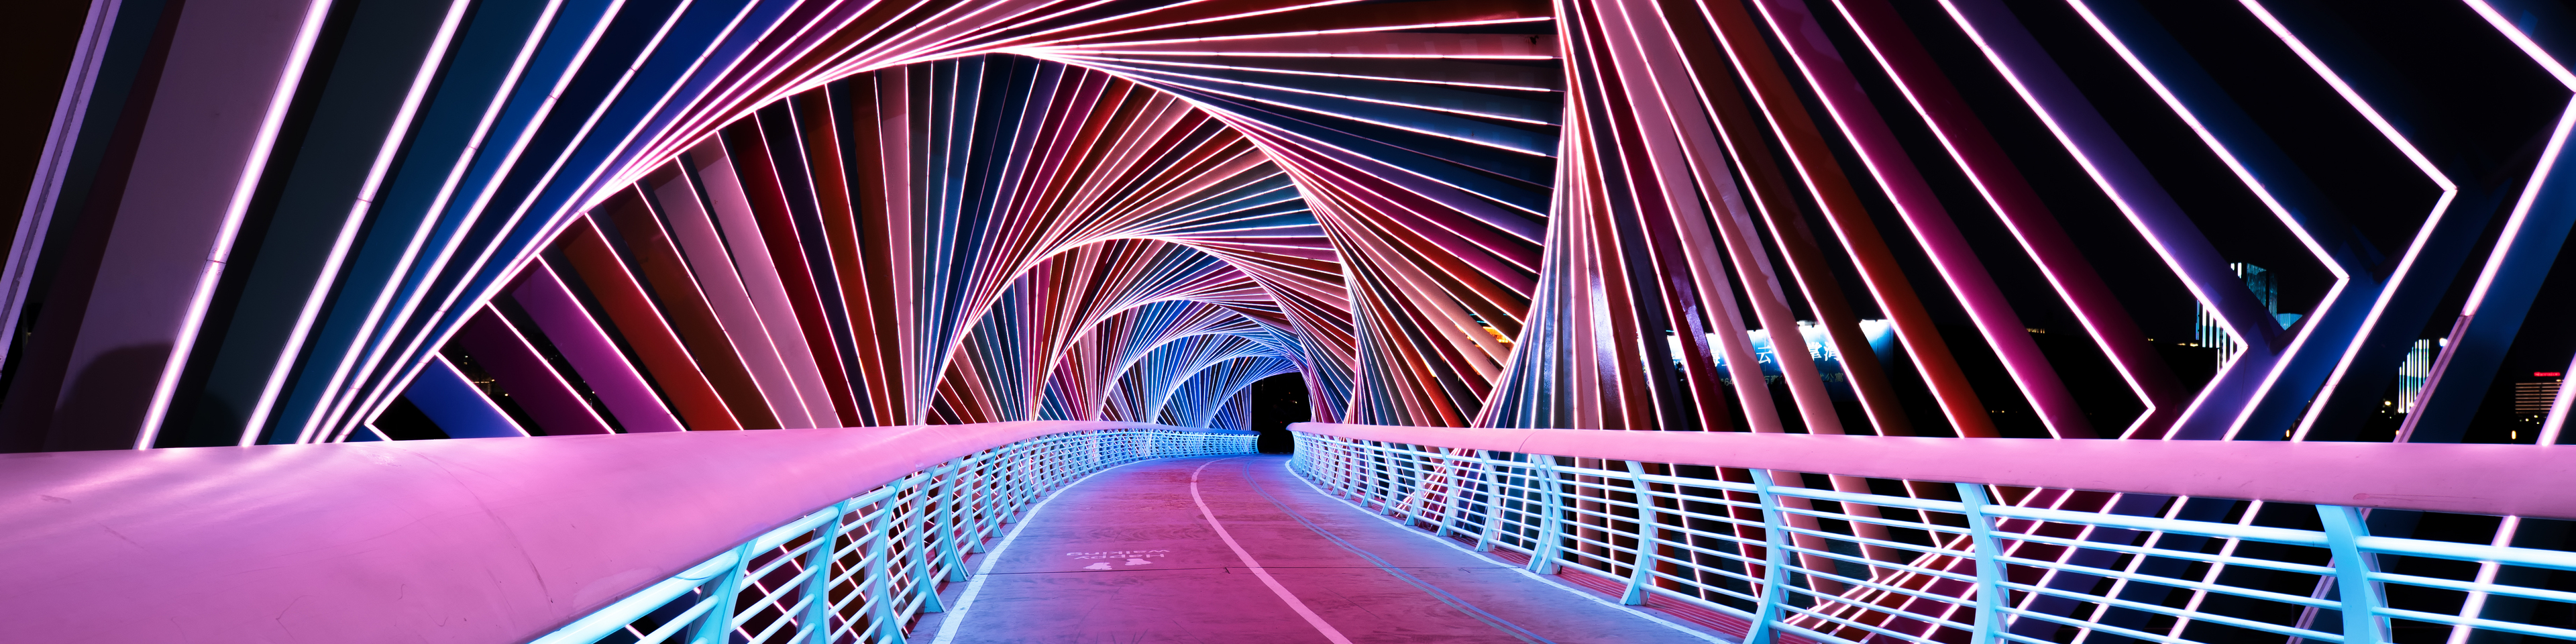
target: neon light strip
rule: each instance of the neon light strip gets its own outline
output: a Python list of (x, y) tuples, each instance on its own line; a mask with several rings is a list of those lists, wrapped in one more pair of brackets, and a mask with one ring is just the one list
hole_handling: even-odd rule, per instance
[(251, 200), (262, 179), (278, 135), (332, 3), (322, 0), (308, 0), (305, 17), (273, 91), (271, 100), (256, 135), (203, 266), (197, 284), (156, 384), (133, 449), (152, 448), (198, 335)]
[[(1261, 57), (1297, 58), (1423, 59), (1508, 60), (1558, 60), (1558, 56), (1540, 55), (1483, 55), (1381, 54), (1266, 52), (1170, 51), (1064, 48), (1048, 48), (1046, 52), (1054, 55), (1147, 56)], [(1030, 52), (1030, 56), (1049, 57)]]
[[(1173, 39), (1129, 41), (1118, 42), (1117, 46), (1134, 46), (1202, 42), (1214, 42), (1273, 38), (1430, 29), (1554, 21), (1553, 17), (1543, 16), (1539, 17), (1394, 25), (1322, 30), (1300, 31)], [(1019, 46), (1010, 49), (1052, 49), (1047, 45)], [(1194, 23), (1179, 23), (1185, 25)]]
[(1245, 67), (1164, 61), (1148, 64), (1160, 65), (1295, 75), (1424, 84), (1553, 93), (1562, 91), (1553, 88), (1442, 81), (1393, 77), (1344, 74), (1273, 68)]
[[(257, 443), (286, 381), (296, 364), (294, 357), (303, 352), (307, 337), (331, 292), (330, 285), (341, 279), (341, 270), (383, 182), (410, 134), (411, 126), (430, 87), (434, 86), (444, 58), (470, 4), (469, 0), (452, 0), (451, 5), (423, 60), (348, 214), (306, 299), (251, 412), (246, 417), (237, 445), (246, 446)], [(309, 442), (300, 433), (297, 442)]]
[[(478, 189), (475, 198), (456, 227), (457, 234), (449, 240), (428, 265), (420, 286), (424, 292), (452, 260), (462, 240), (485, 213), (493, 198), (492, 187), (507, 177), (506, 169), (515, 167), (537, 131), (541, 129), (559, 97), (575, 76), (575, 72), (623, 4), (623, 0), (613, 0), (575, 50), (553, 85), (533, 110), (518, 136), (497, 163), (488, 183)], [(415, 356), (425, 341), (434, 346), (444, 343), (464, 318), (451, 316), (455, 299), (452, 292), (442, 302), (433, 320), (448, 318), (443, 330), (416, 336), (398, 354)], [(362, 409), (373, 413), (389, 402), (388, 393), (398, 394), (398, 390), (378, 389), (369, 394)], [(533, 32), (528, 55), (533, 57), (552, 32), (553, 21), (538, 23), (547, 27)], [(406, 319), (416, 310), (426, 293), (415, 290), (406, 300), (401, 318)], [(504, 86), (502, 105), (506, 105), (519, 95), (518, 88), (513, 84)], [(416, 364), (388, 381), (407, 382), (420, 367)], [(380, 344), (366, 368), (370, 371), (385, 357)], [(340, 426), (336, 412), (329, 420)], [(337, 412), (346, 411), (345, 403)]]
[[(1405, 103), (1311, 90), (1175, 72), (1154, 70), (1102, 62), (1096, 62), (1087, 67), (1124, 69), (1150, 75), (1185, 78), (1319, 96), (1338, 98), (1354, 101), (1516, 122), (1544, 126), (1552, 126), (1556, 124), (1538, 120), (1494, 114)], [(1402, 127), (1375, 121), (1370, 121), (1391, 127)], [(1514, 150), (1532, 154), (1541, 154), (1524, 150)]]
[[(1070, 40), (1102, 38), (1167, 28), (1195, 25), (1356, 2), (1361, 0), (1325, 0), (1325, 1), (1201, 19), (1079, 37)], [(1215, 0), (1183, 0), (1183, 1), (1139, 11), (1115, 15), (1035, 33), (1022, 38), (1032, 38), (1148, 14), (1164, 10), (1199, 4)], [(1085, 9), (1108, 4), (1105, 0), (1081, 7)], [(1069, 9), (1055, 15), (1065, 15), (1073, 13), (1079, 9)], [(1000, 46), (1011, 46), (1012, 40), (994, 44)]]
[[(2458, 186), (2336, 72), (2255, 0), (2239, 0), (2344, 99), (2442, 189), (2442, 194), (2410, 243), (2391, 277), (2382, 285), (2354, 337), (2369, 337), (2397, 291), (2396, 286), (2404, 283), (2433, 232), (2438, 229), (2459, 193)], [(2335, 391), (2342, 378), (2350, 369), (2363, 347), (2360, 342), (2350, 342), (2319, 391), (2329, 393)], [(2303, 438), (2324, 411), (2324, 405), (2312, 405), (2296, 426), (2295, 435)], [(2275, 376), (2292, 362), (2285, 357), (2293, 355), (2315, 326), (2311, 325), (2303, 331), (2275, 368)], [(2258, 407), (2251, 404), (2241, 411), (2229, 437), (2241, 430)], [(2317, 309), (2321, 315), (2331, 311), (2331, 304), (2323, 304)], [(2263, 388), (2257, 390), (2258, 398), (2272, 386), (2268, 378)], [(2339, 303), (2331, 294), (2324, 302)], [(2334, 291), (2343, 290), (2340, 282)]]

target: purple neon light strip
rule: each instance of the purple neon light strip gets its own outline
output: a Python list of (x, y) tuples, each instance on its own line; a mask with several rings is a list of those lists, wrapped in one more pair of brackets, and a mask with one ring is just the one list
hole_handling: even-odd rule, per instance
[(751, 302), (750, 295), (690, 181), (684, 176), (656, 188), (673, 236), (718, 317), (762, 395), (784, 426), (795, 427), (812, 426), (801, 397), (797, 395), (796, 387)]
[(2196, 425), (2234, 420), (2227, 411), (2244, 407), (2277, 357), (2273, 335), (2253, 322), (2275, 323), (2201, 232), (2011, 12), (1994, 0), (1941, 0), (1949, 13), (2086, 171), (2200, 301), (2218, 312), (2232, 329), (2255, 329), (2254, 333), (2237, 332), (2248, 346), (2184, 409), (2182, 417), (2171, 427), (2146, 426), (2134, 428), (2131, 438), (2164, 438), (2181, 434), (2199, 436), (2215, 432)]
[[(379, 145), (379, 150), (338, 235), (298, 317), (277, 365), (273, 368), (252, 411), (248, 415), (239, 445), (252, 445), (262, 439), (260, 431), (281, 396), (291, 367), (323, 310), (332, 283), (343, 278), (341, 269), (358, 238), (367, 214), (373, 210), (377, 194), (402, 149), (412, 123), (443, 66), (437, 52), (444, 52), (459, 29), (471, 3), (453, 0), (428, 51), (433, 53), (422, 60), (385, 141)], [(310, 427), (300, 429), (296, 442), (311, 442)]]
[[(2146, 408), (2120, 435), (2133, 435), (2140, 427), (2166, 427), (2180, 414), (2187, 393), (2151, 348), (2116, 296), (2066, 235), (2024, 177), (1919, 44), (1883, 0), (1837, 0), (1836, 5), (1862, 41), (2010, 231)], [(1783, 4), (1782, 12), (1805, 11), (1803, 6)]]
[[(1610, 31), (1599, 42), (1614, 63), (1604, 67), (1616, 76), (1603, 85), (1624, 89), (1631, 104), (1661, 110), (1674, 124), (1697, 123), (1702, 117), (1686, 68), (1674, 50), (1641, 45), (1670, 34), (1637, 34), (1638, 21), (1627, 16), (1635, 8), (1618, 2), (1599, 5), (1601, 20), (1589, 21), (1606, 31), (1627, 28), (1626, 33)], [(1630, 171), (1653, 176), (1654, 181), (1638, 181), (1640, 193), (1652, 191), (1668, 213), (1692, 213), (1700, 208), (1698, 191), (1714, 189), (1725, 195), (1730, 210), (1741, 213), (1741, 199), (1733, 196), (1731, 181), (1691, 175), (1693, 161), (1715, 157), (1713, 137), (1708, 128), (1694, 128), (1686, 135), (1672, 127), (1656, 127), (1651, 117), (1624, 128), (1614, 124), (1587, 132), (1586, 140), (1601, 141), (1600, 131), (1626, 131), (1642, 139)], [(1703, 343), (1714, 335), (1743, 414), (1752, 431), (1774, 433), (1785, 431), (1756, 356), (1742, 311), (1716, 257), (1701, 255), (1686, 263), (1701, 297), (1711, 299), (1713, 331), (1687, 340), (1687, 346)], [(1782, 360), (1778, 363), (1788, 383), (1805, 429), (1815, 434), (1843, 433), (1811, 360)], [(1762, 289), (1743, 283), (1758, 320), (1776, 337), (1790, 337), (1799, 332), (1785, 316), (1775, 282)], [(1693, 255), (1713, 246), (1712, 233), (1700, 217), (1684, 216), (1674, 223), (1694, 241), (1683, 249)], [(1617, 119), (1617, 115), (1584, 114), (1575, 118), (1586, 124)], [(1703, 154), (1693, 155), (1685, 151), (1685, 138), (1692, 144)], [(1753, 274), (1739, 271), (1739, 283), (1751, 281)]]
[(488, 307), (483, 307), (458, 330), (455, 340), (466, 348), (478, 364), (495, 377), (514, 403), (528, 415), (548, 435), (613, 433), (607, 424), (510, 323)]
[(724, 233), (722, 237), (758, 323), (762, 325), (808, 417), (806, 424), (789, 427), (840, 426), (830, 394), (777, 267), (779, 261), (803, 262), (803, 257), (774, 258), (763, 238), (776, 231), (763, 231), (754, 220), (746, 189), (729, 158), (701, 167), (699, 175), (705, 194), (710, 197), (715, 225)]
[(1991, 277), (1860, 86), (1840, 60), (1840, 53), (1823, 49), (1821, 30), (1803, 7), (1776, 0), (1757, 2), (1789, 55), (1810, 82), (1839, 129), (1851, 140), (1866, 166), (1883, 187), (1943, 278), (2053, 434), (2061, 438), (2095, 438), (2096, 433)]
[[(582, 39), (566, 61), (567, 67), (557, 72), (550, 92), (534, 107), (521, 133), (501, 162), (502, 167), (514, 167), (524, 156), (537, 131), (545, 125), (566, 89), (578, 75), (574, 73), (587, 59), (623, 7), (623, 0), (612, 0), (582, 34)], [(500, 284), (496, 281), (475, 293), (462, 289), (447, 291), (433, 310), (446, 312), (432, 319), (427, 328), (414, 336), (396, 356), (414, 357), (433, 353), (460, 329), (465, 321), (456, 314), (469, 308), (465, 303), (488, 301)], [(446, 241), (426, 274), (441, 274), (464, 248), (460, 243), (467, 238), (461, 234), (489, 213), (498, 183), (507, 173), (495, 173), (479, 189), (463, 223), (456, 228), (460, 233)], [(466, 275), (479, 274), (498, 248), (498, 240), (488, 240), (464, 266)], [(525, 215), (526, 199), (503, 218), (502, 229), (513, 229)], [(530, 46), (540, 48), (558, 28), (570, 28), (559, 24), (536, 32)], [(390, 403), (379, 395), (366, 401), (359, 409), (373, 410)], [(549, 180), (560, 167), (560, 159), (545, 172)], [(416, 298), (409, 302), (409, 308), (417, 308), (423, 300)], [(507, 93), (514, 99), (521, 93), (515, 89)], [(401, 381), (399, 376), (388, 380)]]
[(526, 268), (522, 282), (512, 293), (513, 298), (527, 313), (628, 433), (680, 431), (684, 428), (605, 332), (545, 262), (531, 262)]
[[(262, 179), (300, 81), (324, 25), (330, 2), (308, 0), (291, 52), (287, 56), (231, 196), (204, 259), (196, 288), (181, 316), (175, 336), (137, 435), (135, 449), (151, 448), (177, 389), (181, 371), (185, 368), (210, 305), (256, 191)], [(249, 442), (250, 431), (244, 431), (244, 443)]]
[[(403, 388), (368, 391), (358, 382), (377, 372), (399, 337), (383, 328), (388, 320), (407, 319), (425, 296), (425, 284), (408, 289), (388, 288), (379, 293), (359, 331), (360, 345), (343, 354), (328, 386), (302, 432), (308, 436), (323, 428), (336, 428), (335, 434), (344, 435), (351, 424), (340, 422), (346, 416), (370, 417)], [(451, 166), (448, 176), (426, 210), (391, 274), (398, 280), (408, 280), (417, 275), (438, 273), (445, 265), (448, 251), (443, 249), (426, 264), (426, 271), (414, 271), (440, 222), (439, 212), (444, 214), (465, 187), (464, 183), (494, 135), (494, 128), (514, 98), (517, 85), (530, 72), (529, 65), (544, 42), (547, 31), (540, 29), (527, 33), (514, 60), (487, 105), (464, 151)], [(562, 8), (563, 0), (549, 0), (539, 16), (539, 24), (550, 24)], [(407, 386), (420, 367), (414, 367), (390, 377), (387, 381)], [(524, 135), (512, 140), (506, 156), (514, 159), (528, 141)], [(460, 231), (473, 225), (471, 214), (457, 226)]]
[[(2310, 317), (2355, 314), (2350, 310), (2358, 307), (2363, 318), (2350, 338), (2369, 338), (2401, 284), (2411, 275), (2416, 261), (2460, 194), (2458, 186), (2317, 54), (2258, 2), (2244, 0), (2240, 2), (2407, 158), (2442, 190), (2440, 196), (2410, 241), (2395, 270), (2385, 281), (2372, 279), (2371, 266), (2345, 265), (2347, 255), (2317, 255), (2340, 279)], [(2319, 390), (2295, 393), (2316, 399), (2297, 423), (2296, 436), (2302, 438), (2333, 400), (2322, 398), (2333, 395), (2341, 378), (2351, 369), (2364, 345), (2347, 337), (2318, 343), (2317, 351), (2330, 351), (2339, 344), (2342, 350), (2331, 355), (2310, 357), (2303, 351), (2323, 325), (2310, 322), (2297, 333), (2257, 394), (2257, 403), (2241, 409), (2229, 428), (2228, 437), (2233, 439), (2262, 407), (2288, 404), (2284, 396), (2266, 396), (2295, 362), (2335, 361)], [(2222, 158), (2246, 178), (2303, 241), (2310, 241), (2305, 227), (2272, 202), (2261, 186), (2254, 184), (2223, 148), (2219, 150)], [(2346, 302), (2341, 296), (2348, 290), (2365, 301)], [(2346, 395), (2376, 397), (2376, 389)], [(2199, 132), (2217, 148), (2216, 140), (2208, 131)], [(2311, 252), (2319, 252), (2312, 240)]]

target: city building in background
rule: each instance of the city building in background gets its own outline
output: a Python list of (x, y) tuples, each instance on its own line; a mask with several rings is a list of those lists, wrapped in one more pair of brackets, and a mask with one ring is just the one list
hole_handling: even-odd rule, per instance
[[(2298, 313), (2281, 313), (2280, 305), (2279, 275), (2262, 267), (2240, 262), (2228, 265), (2269, 315), (2283, 329), (2289, 329), (2303, 315)], [(2205, 303), (2195, 301), (2194, 335), (2197, 346), (2219, 349), (2219, 367), (2223, 368), (2247, 346), (2235, 332), (2231, 331), (2222, 317)]]
[(2537, 428), (2549, 415), (2558, 396), (2563, 379), (2563, 372), (2532, 372), (2529, 377), (2513, 384), (2513, 412), (2517, 421)]
[(2433, 359), (2438, 341), (2434, 339), (2419, 339), (2410, 346), (2399, 369), (2398, 396), (2392, 401), (2393, 413), (2400, 414), (2412, 413), (2425, 386), (2430, 378)]

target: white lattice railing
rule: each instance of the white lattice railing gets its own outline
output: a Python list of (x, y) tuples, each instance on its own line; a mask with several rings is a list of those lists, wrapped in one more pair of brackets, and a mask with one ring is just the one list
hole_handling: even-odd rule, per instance
[[(2511, 495), (2546, 497), (2524, 505), (2563, 506), (2571, 488), (2541, 484), (2473, 494), (2472, 488), (2415, 490), (2421, 500), (2334, 488), (2342, 478), (2372, 478), (2370, 460), (2341, 463), (2289, 448), (2203, 443), (2173, 449), (2277, 450), (2286, 455), (2274, 473), (2234, 473), (2236, 477), (2295, 476), (2311, 466), (2361, 468), (2350, 475), (2275, 482), (2312, 501), (2172, 494), (2175, 485), (2260, 491), (2202, 479), (2124, 490), (2118, 473), (2101, 475), (2105, 487), (2066, 483), (2087, 476), (2084, 459), (2048, 463), (2049, 449), (2117, 449), (2109, 441), (2025, 441), (2009, 445), (2015, 462), (2042, 461), (1972, 482), (1905, 477), (1902, 471), (1961, 467), (1950, 451), (1926, 450), (1911, 465), (1903, 454), (1849, 452), (1845, 471), (1756, 470), (1768, 461), (1835, 462), (1834, 450), (1791, 456), (1699, 448), (1731, 437), (1691, 433), (1589, 432), (1611, 446), (1562, 430), (1492, 430), (1555, 435), (1465, 442), (1462, 430), (1299, 424), (1293, 470), (1362, 506), (1550, 575), (1571, 572), (1633, 604), (1663, 605), (1751, 641), (2059, 642), (2140, 640), (2162, 642), (2386, 642), (2399, 630), (2425, 641), (2462, 641), (2468, 631), (2576, 640), (2565, 616), (2576, 601), (2576, 553), (2544, 548), (2370, 536), (2373, 512), (2412, 522), (2410, 505), (2449, 510), (2464, 495), (2489, 497), (2471, 503), (2512, 505)], [(2485, 523), (2538, 519), (2442, 513), (2422, 520)], [(2335, 454), (2401, 454), (2405, 446), (2330, 446)], [(2409, 469), (2372, 485), (2449, 480)], [(2377, 509), (2312, 503), (2317, 497), (2366, 500)], [(1520, 453), (1544, 441), (1584, 455)], [(2555, 454), (2510, 453), (2564, 470)], [(1760, 445), (1793, 445), (1805, 436), (1770, 435)], [(2176, 463), (2171, 476), (2192, 479), (2202, 466)], [(1818, 437), (1852, 448), (1874, 437)], [(2520, 466), (2489, 461), (2454, 464), (2461, 469)]]
[(534, 641), (543, 644), (866, 642), (898, 644), (915, 616), (943, 611), (937, 592), (942, 583), (965, 579), (964, 559), (1031, 504), (1080, 477), (1113, 466), (1149, 459), (1256, 452), (1254, 433), (1141, 427), (1076, 431), (1041, 436), (984, 449), (905, 476), (783, 525)]

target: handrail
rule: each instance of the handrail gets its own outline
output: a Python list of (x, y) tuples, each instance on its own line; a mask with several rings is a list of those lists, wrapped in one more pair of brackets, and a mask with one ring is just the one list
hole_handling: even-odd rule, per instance
[[(2455, 543), (2416, 533), (2417, 515), (2357, 507), (2519, 515), (2486, 521), (2573, 515), (2561, 486), (2574, 452), (2531, 446), (2175, 441), (1932, 439), (1727, 433), (1458, 429), (1305, 423), (1292, 425), (1298, 445), (1291, 468), (1335, 495), (1543, 574), (1559, 574), (1633, 604), (1659, 606), (1749, 642), (1963, 641), (2038, 644), (2064, 640), (2066, 628), (2165, 642), (2297, 641), (2386, 644), (2393, 622), (2564, 639), (2576, 634), (2530, 607), (2576, 597), (2545, 583), (2552, 571), (2576, 571), (2576, 555), (2546, 543)], [(2474, 580), (2452, 578), (2463, 563), (2477, 572)], [(2481, 486), (2527, 486), (2479, 496)], [(2474, 526), (2478, 519), (2421, 519)]]
[(0, 454), (0, 567), (16, 582), (0, 589), (0, 613), (22, 634), (60, 634), (59, 641), (125, 642), (326, 641), (522, 642), (670, 578), (787, 523), (897, 479), (997, 446), (1059, 433), (1147, 428), (1204, 433), (1212, 430), (1120, 422), (1036, 421), (967, 425), (670, 433), (79, 452)]
[(1653, 432), (1559, 429), (1477, 429), (1296, 422), (1290, 430), (1358, 440), (1590, 458), (1821, 473), (1903, 480), (1929, 480), (2050, 488), (2550, 518), (2576, 518), (2576, 495), (2564, 492), (2568, 481), (2576, 481), (2576, 449), (2528, 445), (2326, 442), (2141, 440), (2085, 440), (1887, 437), (1731, 432)]
[(967, 556), (1055, 491), (1101, 470), (1146, 459), (1243, 454), (1256, 450), (1257, 436), (1250, 432), (1149, 427), (1055, 433), (1006, 444), (953, 459), (858, 494), (767, 532), (678, 576), (631, 595), (534, 640), (530, 644), (661, 644), (665, 642), (770, 644), (844, 642), (903, 644), (916, 617), (946, 610), (940, 594), (944, 583), (967, 580)]

